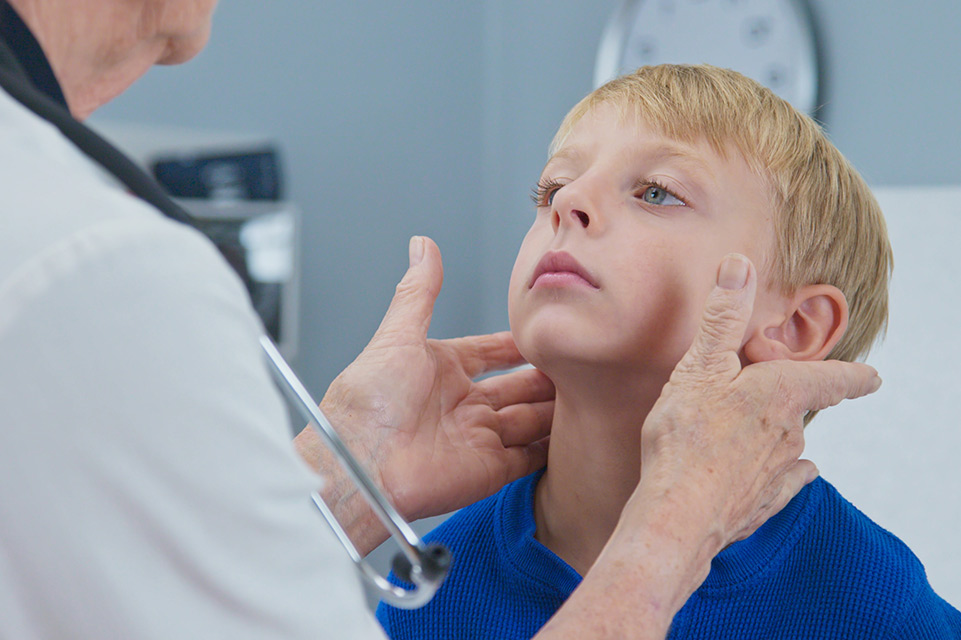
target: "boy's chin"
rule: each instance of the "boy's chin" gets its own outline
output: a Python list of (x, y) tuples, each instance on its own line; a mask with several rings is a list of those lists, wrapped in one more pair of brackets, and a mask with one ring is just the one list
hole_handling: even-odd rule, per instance
[(571, 371), (582, 372), (590, 370), (602, 371), (640, 369), (647, 367), (644, 359), (639, 357), (627, 357), (628, 352), (622, 349), (600, 349), (593, 345), (578, 344), (576, 340), (560, 343), (540, 341), (536, 346), (526, 346), (518, 344), (521, 353), (529, 363), (548, 374), (552, 371)]
[(606, 379), (612, 376), (623, 376), (633, 379), (638, 375), (646, 379), (663, 377), (666, 382), (682, 354), (642, 348), (635, 345), (600, 343), (595, 339), (549, 336), (541, 335), (529, 340), (515, 335), (515, 341), (521, 354), (529, 363), (556, 381), (561, 378), (576, 379)]
[(540, 369), (545, 369), (553, 364), (572, 363), (578, 363), (584, 365), (597, 362), (601, 359), (597, 347), (586, 340), (540, 332), (530, 336), (514, 336), (518, 349), (528, 362)]

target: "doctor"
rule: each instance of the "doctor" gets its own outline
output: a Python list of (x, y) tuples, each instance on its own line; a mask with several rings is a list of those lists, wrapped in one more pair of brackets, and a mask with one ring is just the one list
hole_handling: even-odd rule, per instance
[[(162, 217), (146, 203), (106, 183), (85, 155), (12, 95), (41, 94), (82, 120), (155, 65), (187, 61), (207, 43), (213, 0), (0, 0), (0, 181), (0, 638), (379, 638), (382, 634), (369, 614), (351, 564), (307, 499), (324, 474), (326, 495), (360, 548), (370, 550), (386, 536), (309, 430), (289, 442), (285, 409), (267, 374), (257, 342), (260, 327), (240, 283), (202, 235)], [(711, 558), (728, 543), (749, 534), (817, 474), (812, 463), (796, 460), (803, 447), (801, 414), (876, 390), (881, 381), (866, 365), (784, 363), (741, 370), (736, 357), (757, 279), (746, 260), (730, 257), (719, 269), (719, 285), (709, 300), (701, 333), (644, 427), (645, 474), (610, 543), (577, 591), (538, 638), (663, 638), (674, 613), (707, 574)], [(461, 507), (542, 465), (553, 390), (548, 380), (530, 370), (473, 383), (478, 374), (521, 362), (508, 334), (435, 342), (424, 338), (442, 278), (439, 251), (427, 238), (413, 238), (407, 272), (375, 337), (356, 361), (332, 384), (323, 401), (325, 411), (403, 514), (412, 519)]]

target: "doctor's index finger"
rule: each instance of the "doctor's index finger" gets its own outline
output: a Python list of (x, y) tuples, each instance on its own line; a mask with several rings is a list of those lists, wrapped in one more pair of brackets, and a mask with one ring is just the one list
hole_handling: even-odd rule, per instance
[(476, 387), (477, 391), (493, 409), (497, 411), (513, 405), (552, 401), (555, 396), (555, 390), (552, 382), (545, 374), (533, 368), (523, 368), (491, 376), (477, 382)]
[[(836, 405), (846, 399), (854, 399), (868, 395), (878, 390), (882, 382), (876, 369), (863, 363), (835, 361), (796, 362), (791, 361), (774, 361), (761, 364), (764, 368), (773, 370), (779, 381), (780, 394), (795, 412), (819, 411)], [(757, 365), (750, 365), (744, 373)]]
[(457, 358), (467, 375), (472, 378), (525, 365), (526, 361), (519, 352), (509, 331), (503, 331), (495, 333), (431, 341), (449, 350)]

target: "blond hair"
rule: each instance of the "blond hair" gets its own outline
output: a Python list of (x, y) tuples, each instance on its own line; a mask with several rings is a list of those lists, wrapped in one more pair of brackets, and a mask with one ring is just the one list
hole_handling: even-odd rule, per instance
[(768, 184), (774, 213), (774, 254), (767, 265), (773, 285), (788, 295), (809, 284), (832, 284), (844, 293), (849, 306), (849, 328), (827, 358), (851, 361), (866, 355), (886, 326), (888, 309), (888, 281), (894, 264), (882, 212), (865, 181), (826, 137), (816, 122), (758, 83), (734, 71), (703, 65), (662, 65), (643, 68), (605, 84), (580, 101), (565, 117), (549, 149), (552, 156), (562, 145), (576, 123), (597, 104), (612, 103), (673, 139), (691, 144), (704, 140), (723, 156), (732, 145)]

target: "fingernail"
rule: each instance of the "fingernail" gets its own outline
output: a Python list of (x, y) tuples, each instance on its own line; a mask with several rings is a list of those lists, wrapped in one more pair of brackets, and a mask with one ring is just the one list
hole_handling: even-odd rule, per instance
[(747, 258), (739, 254), (729, 254), (722, 262), (718, 273), (717, 282), (718, 286), (727, 289), (734, 290), (743, 288), (747, 280), (749, 269)]
[(872, 386), (872, 392), (874, 392), (878, 390), (882, 385), (882, 380), (879, 376), (875, 376)]
[(409, 247), (409, 266), (412, 267), (417, 265), (422, 261), (424, 254), (424, 241), (423, 237), (418, 236), (414, 236), (410, 238)]

